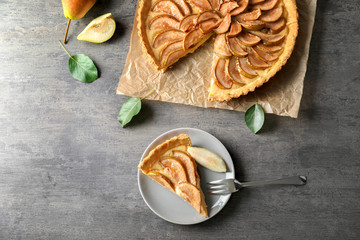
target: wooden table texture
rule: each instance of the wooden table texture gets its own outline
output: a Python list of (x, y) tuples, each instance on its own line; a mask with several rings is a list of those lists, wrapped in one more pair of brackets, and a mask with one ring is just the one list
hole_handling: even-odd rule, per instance
[[(0, 239), (298, 239), (360, 239), (360, 58), (360, 1), (319, 0), (318, 3), (301, 108), (297, 119), (267, 114), (263, 129), (255, 136), (245, 126), (244, 113), (215, 109), (208, 109), (144, 100), (141, 112), (127, 128), (122, 128), (117, 119), (117, 114), (128, 97), (114, 94), (126, 59), (137, 0), (98, 1), (84, 18), (71, 23), (67, 48), (72, 55), (84, 53), (92, 58), (100, 71), (100, 78), (92, 84), (84, 84), (73, 79), (68, 70), (68, 57), (57, 41), (63, 38), (67, 20), (63, 16), (61, 1), (48, 1), (0, 0), (0, 27)], [(233, 159), (237, 178), (242, 181), (269, 179), (298, 174), (308, 175), (308, 184), (303, 187), (278, 187), (245, 189), (233, 195), (224, 209), (213, 218), (201, 224), (186, 226), (169, 223), (155, 215), (146, 205), (139, 192), (137, 182), (137, 165), (146, 146), (161, 133), (179, 127), (201, 128), (219, 138), (228, 149)], [(76, 40), (76, 36), (93, 18), (110, 11), (116, 19), (117, 27), (114, 37), (106, 43), (96, 44)]]

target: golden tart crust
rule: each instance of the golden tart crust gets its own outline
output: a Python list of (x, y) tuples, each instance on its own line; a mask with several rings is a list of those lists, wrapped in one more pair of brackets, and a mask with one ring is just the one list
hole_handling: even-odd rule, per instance
[[(208, 98), (209, 101), (228, 101), (252, 91), (261, 86), (277, 73), (287, 61), (293, 50), (298, 32), (298, 14), (295, 0), (267, 0), (261, 1), (237, 0), (140, 0), (138, 12), (138, 30), (143, 50), (157, 70), (164, 72), (172, 65), (187, 54), (193, 52), (213, 35), (217, 35), (215, 39), (213, 59), (212, 63), (207, 63), (211, 69), (211, 81)], [(156, 30), (151, 29), (154, 19), (167, 16), (169, 21), (157, 22)], [(192, 20), (193, 24), (184, 26), (183, 19)]]
[(187, 152), (187, 147), (192, 146), (191, 141), (189, 136), (185, 134), (181, 134), (164, 142), (153, 149), (140, 163), (138, 167), (143, 173), (182, 198), (194, 207), (199, 213), (205, 217), (208, 217), (207, 207), (205, 202), (205, 198), (200, 186), (200, 178), (197, 170), (197, 166), (195, 162)]

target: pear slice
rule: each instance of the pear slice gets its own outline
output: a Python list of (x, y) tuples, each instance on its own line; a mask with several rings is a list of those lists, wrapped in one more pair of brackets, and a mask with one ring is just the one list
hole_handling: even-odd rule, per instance
[(191, 14), (193, 15), (188, 15), (183, 18), (180, 22), (179, 29), (184, 32), (187, 32), (191, 30), (196, 24), (196, 20), (197, 16), (196, 14)]
[(284, 29), (286, 25), (286, 22), (284, 18), (280, 18), (280, 19), (274, 22), (268, 23), (267, 22), (265, 26), (268, 28), (270, 28), (270, 33), (277, 33)]
[(238, 69), (238, 64), (237, 57), (234, 56), (228, 60), (226, 64), (226, 69), (228, 76), (232, 79), (234, 83), (238, 85), (243, 86), (245, 83), (242, 78), (239, 70)]
[(164, 61), (164, 66), (169, 66), (173, 64), (186, 54), (186, 52), (182, 49), (177, 49), (179, 50), (175, 50), (169, 53)]
[(218, 10), (222, 0), (210, 0), (210, 1), (212, 8), (212, 9), (217, 10)]
[(152, 18), (150, 22), (149, 23), (149, 28), (152, 30), (158, 30), (169, 29), (178, 28), (179, 26), (179, 22), (177, 19), (170, 15), (165, 14), (163, 15), (157, 15), (156, 17)]
[(164, 157), (160, 162), (163, 167), (167, 170), (170, 175), (172, 181), (176, 183), (187, 182), (187, 177), (186, 172), (182, 164), (176, 158), (170, 157)]
[(260, 10), (259, 8), (251, 12), (243, 13), (237, 16), (236, 18), (239, 22), (250, 21), (254, 21), (258, 19), (260, 16), (261, 18), (261, 8)]
[(219, 156), (215, 153), (207, 149), (198, 147), (188, 147), (188, 151), (193, 158), (194, 158), (196, 162), (204, 167), (216, 172), (226, 172), (226, 166), (224, 160)]
[(213, 19), (220, 19), (220, 16), (217, 11), (211, 10), (207, 10), (209, 11), (206, 11), (199, 13), (197, 19), (197, 23), (201, 23), (205, 21), (207, 21)]
[(247, 46), (251, 46), (255, 45), (261, 41), (261, 38), (259, 37), (244, 31), (242, 31), (237, 37), (243, 45)]
[(221, 16), (225, 16), (228, 12), (229, 13), (236, 8), (239, 7), (238, 3), (234, 1), (229, 1), (221, 3), (219, 10), (219, 12), (223, 15)]
[(196, 45), (204, 36), (203, 32), (199, 29), (194, 29), (189, 32), (188, 32), (184, 38), (183, 43), (183, 49), (186, 50), (187, 50)]
[(264, 26), (265, 28), (265, 23), (264, 23), (260, 21), (245, 21), (247, 22), (242, 22), (241, 25), (245, 28), (249, 30), (261, 30)]
[(227, 89), (231, 88), (233, 84), (233, 80), (228, 76), (226, 69), (228, 58), (226, 59), (219, 58), (216, 64), (214, 74), (214, 79), (215, 83), (218, 87), (223, 89)]
[(254, 48), (255, 52), (259, 58), (266, 62), (272, 62), (278, 59), (279, 58), (278, 54), (274, 54), (268, 53), (262, 51), (257, 47)]
[(184, 182), (179, 184), (177, 189), (176, 190), (177, 193), (190, 204), (199, 212), (201, 211), (201, 193), (198, 188), (194, 185), (190, 183), (186, 182)]
[(240, 13), (244, 12), (247, 7), (249, 3), (249, 0), (240, 0), (242, 1), (238, 1), (238, 6), (240, 6), (236, 8), (231, 11), (230, 14), (231, 16), (235, 16), (240, 14)]
[(154, 48), (158, 48), (158, 47), (163, 45), (169, 42), (174, 42), (178, 40), (182, 40), (185, 37), (186, 33), (176, 29), (167, 29), (157, 33), (153, 38), (152, 44)]
[(232, 54), (229, 49), (227, 43), (226, 39), (226, 35), (224, 34), (220, 34), (216, 36), (214, 43), (214, 53), (221, 58), (226, 58), (232, 56)]
[(282, 47), (278, 45), (265, 45), (261, 43), (260, 42), (257, 46), (258, 48), (264, 52), (269, 53), (273, 53), (278, 52), (283, 49), (282, 48)]
[(283, 41), (285, 38), (285, 32), (281, 32), (277, 34), (267, 34), (262, 32), (256, 31), (251, 31), (252, 34), (255, 35), (263, 40), (263, 43), (267, 45), (276, 45)]
[(254, 69), (263, 69), (269, 67), (270, 65), (264, 61), (259, 57), (258, 56), (255, 51), (251, 46), (248, 51), (248, 59), (250, 67), (252, 67)]
[(254, 8), (259, 8), (263, 11), (265, 11), (273, 9), (278, 2), (280, 0), (267, 0), (267, 1), (254, 5), (253, 8), (256, 9)]
[(219, 34), (221, 34), (227, 32), (229, 30), (231, 23), (231, 15), (228, 13), (223, 19), (221, 23), (217, 29), (215, 29), (215, 32)]
[(260, 3), (266, 1), (264, 0), (250, 0), (250, 4), (252, 5)]
[(116, 28), (116, 24), (114, 19), (111, 13), (107, 13), (91, 21), (86, 27), (77, 37), (78, 40), (86, 41), (96, 43), (100, 43), (104, 42), (108, 40), (112, 37), (114, 33)]
[(266, 12), (259, 17), (259, 20), (265, 22), (273, 22), (277, 21), (282, 15), (283, 13), (283, 9), (282, 7), (278, 7)]
[(233, 37), (239, 34), (242, 30), (241, 24), (239, 22), (235, 21), (233, 22), (232, 22), (229, 33), (228, 32), (228, 37)]
[(239, 58), (238, 61), (240, 69), (240, 73), (244, 76), (248, 78), (253, 78), (257, 76), (257, 72), (249, 66), (247, 62), (248, 62), (246, 58)]
[(221, 21), (221, 19), (211, 19), (206, 21), (205, 21), (199, 24), (199, 28), (201, 31), (201, 32), (205, 34), (210, 32), (212, 30), (216, 28), (220, 25)]
[(208, 1), (209, 0), (188, 0), (186, 1), (193, 5), (201, 9), (202, 10), (211, 10), (212, 8), (212, 7)]
[(182, 12), (185, 16), (191, 14), (191, 10), (187, 3), (186, 4), (185, 0), (173, 0), (181, 9)]
[(241, 45), (239, 40), (235, 37), (228, 37), (226, 38), (229, 49), (232, 54), (238, 57), (243, 57), (247, 55), (248, 53), (245, 51), (243, 49)]
[(162, 174), (156, 171), (151, 171), (147, 173), (148, 176), (157, 182), (171, 191), (175, 192), (174, 186), (168, 178)]
[(183, 164), (187, 173), (188, 178), (190, 182), (191, 183), (196, 186), (197, 182), (196, 171), (196, 166), (193, 159), (187, 153), (183, 151), (178, 150), (174, 150), (173, 152), (173, 156)]
[(169, 54), (174, 51), (177, 50), (183, 49), (183, 41), (181, 40), (177, 40), (179, 41), (172, 42), (167, 44), (160, 52), (159, 57), (164, 65), (166, 65), (165, 63)]
[(180, 21), (183, 17), (184, 16), (177, 4), (170, 0), (159, 0), (152, 8), (152, 10), (153, 12), (164, 13), (171, 15)]

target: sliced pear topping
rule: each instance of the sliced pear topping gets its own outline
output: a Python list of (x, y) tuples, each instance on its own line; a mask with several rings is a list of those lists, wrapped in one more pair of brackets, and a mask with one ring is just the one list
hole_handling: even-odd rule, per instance
[(189, 3), (201, 9), (202, 10), (211, 10), (212, 8), (208, 0), (187, 0)]
[(223, 19), (221, 23), (217, 29), (215, 31), (216, 33), (221, 34), (227, 32), (230, 26), (231, 22), (231, 15), (229, 14), (227, 14)]
[(201, 31), (201, 32), (205, 34), (210, 32), (212, 30), (218, 27), (221, 23), (221, 19), (211, 19), (207, 21), (205, 21), (199, 24), (199, 28)]
[(221, 3), (220, 8), (219, 6), (219, 11), (222, 15), (223, 16), (224, 16), (229, 13), (236, 8), (239, 7), (238, 3), (234, 1), (229, 1)]
[(245, 21), (247, 22), (242, 22), (241, 25), (245, 28), (249, 30), (256, 30), (254, 31), (260, 30), (265, 27), (265, 23), (264, 23), (260, 21)]
[(228, 37), (233, 37), (239, 34), (242, 30), (241, 24), (239, 22), (235, 21), (233, 22), (232, 22), (229, 33), (228, 32)]
[(197, 44), (204, 36), (204, 35), (200, 29), (194, 29), (187, 33), (183, 41), (183, 49), (186, 50), (187, 50)]
[(232, 16), (236, 16), (242, 13), (243, 12), (244, 12), (248, 5), (249, 1), (250, 0), (242, 0), (238, 1), (238, 3), (239, 7), (236, 8), (231, 11), (230, 14)]
[(226, 35), (224, 34), (220, 34), (216, 36), (214, 44), (214, 53), (218, 56), (222, 58), (224, 58), (232, 56), (232, 55), (228, 47), (226, 39)]
[(260, 16), (259, 20), (265, 22), (273, 22), (277, 21), (282, 15), (283, 13), (283, 9), (282, 7), (278, 7), (266, 12)]
[(192, 184), (187, 182), (184, 182), (179, 184), (177, 189), (177, 193), (190, 204), (199, 212), (201, 211), (201, 194), (199, 190), (196, 186)]
[(192, 14), (192, 15), (185, 16), (180, 22), (179, 29), (182, 31), (187, 32), (193, 28), (196, 24), (196, 20), (197, 16), (196, 14)]
[(116, 24), (114, 19), (111, 13), (109, 13), (101, 16), (91, 21), (82, 32), (78, 35), (77, 39), (80, 40), (96, 43), (100, 43), (104, 42), (108, 40), (112, 37), (114, 33), (116, 28)]
[(196, 186), (197, 184), (196, 170), (196, 166), (194, 162), (191, 157), (187, 153), (182, 151), (174, 150), (173, 152), (173, 156), (182, 163), (182, 164), (185, 168), (190, 183), (191, 183)]
[(191, 10), (187, 3), (186, 4), (185, 0), (173, 0), (181, 9), (182, 12), (184, 16), (191, 14)]
[(260, 42), (257, 46), (258, 48), (264, 52), (269, 53), (274, 53), (279, 51), (282, 50), (282, 47), (278, 45), (265, 45), (261, 43)]
[(185, 170), (183, 166), (180, 161), (179, 162), (176, 158), (170, 157), (164, 157), (164, 158), (160, 160), (161, 165), (167, 170), (170, 175), (172, 179), (175, 183), (187, 182), (187, 178)]
[(175, 50), (170, 53), (169, 53), (164, 62), (164, 66), (169, 66), (173, 64), (186, 54), (186, 52), (182, 49), (177, 49), (179, 50)]
[(219, 9), (220, 4), (222, 0), (210, 0), (210, 1), (212, 8), (212, 9), (217, 10)]
[(263, 69), (268, 67), (271, 66), (266, 63), (266, 62), (259, 58), (252, 47), (250, 47), (248, 51), (248, 58), (250, 66), (251, 67), (255, 69)]
[(271, 31), (270, 32), (274, 34), (279, 32), (285, 28), (286, 24), (286, 22), (284, 18), (280, 18), (280, 19), (274, 22), (270, 23), (266, 23), (266, 27), (269, 28), (270, 28)]
[(182, 40), (178, 40), (178, 41), (170, 43), (169, 43), (161, 50), (160, 54), (160, 58), (162, 61), (165, 66), (165, 61), (169, 54), (174, 51), (177, 50), (183, 49), (183, 42)]
[(226, 172), (226, 166), (224, 161), (220, 156), (213, 152), (207, 149), (198, 147), (188, 147), (188, 151), (190, 154), (195, 160), (198, 163), (204, 167), (216, 172)]
[(251, 31), (251, 33), (261, 38), (266, 45), (275, 45), (283, 41), (285, 37), (285, 35), (284, 33), (274, 34), (266, 34), (262, 32), (255, 31)]
[(250, 0), (250, 4), (252, 5), (260, 3), (266, 1), (264, 0)]
[(250, 33), (243, 31), (237, 36), (237, 37), (243, 45), (247, 46), (251, 46), (255, 45), (261, 41), (261, 38)]
[(151, 171), (147, 173), (148, 176), (157, 182), (171, 191), (175, 192), (174, 186), (173, 185), (169, 179), (167, 177), (160, 173), (155, 171)]
[[(214, 77), (215, 84), (219, 87), (224, 89), (228, 89), (232, 87), (233, 83), (232, 79), (227, 75), (226, 67), (226, 63), (228, 60), (229, 59), (218, 58), (218, 60), (215, 66)], [(188, 151), (192, 156), (197, 161), (195, 157)]]
[(171, 0), (161, 0), (156, 3), (155, 4), (152, 9), (153, 12), (165, 13), (171, 15), (180, 21), (183, 17), (184, 16), (180, 9), (179, 9), (178, 5)]
[(181, 40), (185, 37), (186, 33), (176, 29), (167, 29), (169, 30), (164, 30), (156, 34), (153, 39), (153, 47), (156, 48), (165, 44), (169, 42), (174, 42), (180, 40)]
[(237, 84), (244, 85), (245, 83), (241, 77), (240, 71), (238, 69), (237, 57), (233, 56), (227, 61), (226, 66), (227, 73), (232, 80)]
[(248, 64), (248, 62), (246, 58), (239, 58), (238, 60), (238, 64), (240, 72), (242, 75), (248, 78), (253, 78), (257, 76), (257, 74), (255, 70), (251, 68)]
[(254, 49), (256, 54), (257, 54), (258, 57), (266, 62), (272, 62), (278, 59), (278, 54), (273, 54), (264, 52), (259, 49), (260, 48), (255, 47)]
[(238, 21), (242, 22), (249, 21), (254, 21), (258, 19), (261, 15), (261, 10), (259, 9), (257, 9), (251, 12), (243, 13), (239, 15), (236, 17)]
[(247, 55), (248, 53), (245, 51), (243, 49), (237, 38), (233, 37), (227, 37), (227, 43), (230, 51), (234, 56), (243, 57)]
[(149, 24), (149, 28), (152, 30), (167, 29), (175, 29), (179, 27), (179, 22), (177, 19), (170, 15), (158, 15), (152, 19)]
[(197, 23), (201, 23), (205, 21), (207, 21), (213, 19), (219, 19), (221, 18), (218, 13), (218, 12), (211, 10), (207, 10), (209, 11), (206, 11), (199, 13), (197, 20)]
[(264, 2), (260, 3), (253, 6), (254, 10), (255, 8), (259, 8), (263, 11), (265, 11), (273, 9), (278, 2), (280, 0), (267, 0)]

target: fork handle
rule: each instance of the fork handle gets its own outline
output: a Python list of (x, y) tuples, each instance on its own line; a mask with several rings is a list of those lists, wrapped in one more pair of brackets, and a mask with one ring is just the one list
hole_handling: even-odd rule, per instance
[(249, 182), (242, 182), (241, 185), (243, 187), (249, 187), (265, 185), (294, 185), (298, 186), (305, 185), (307, 180), (306, 176), (294, 176), (292, 177), (285, 178), (274, 180), (261, 181)]

